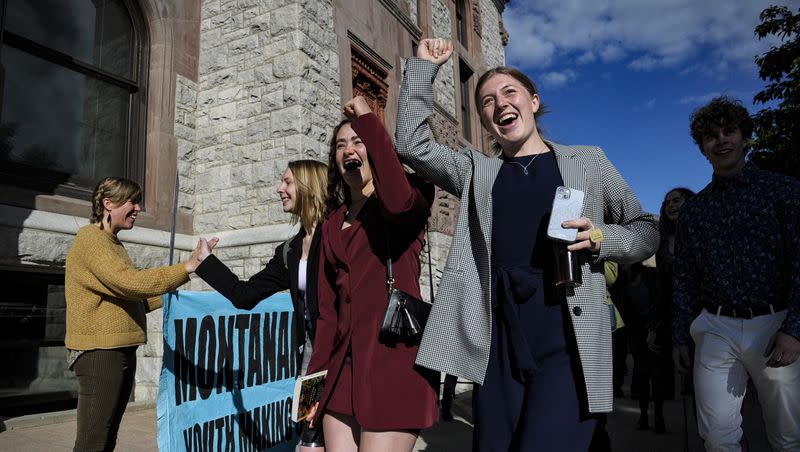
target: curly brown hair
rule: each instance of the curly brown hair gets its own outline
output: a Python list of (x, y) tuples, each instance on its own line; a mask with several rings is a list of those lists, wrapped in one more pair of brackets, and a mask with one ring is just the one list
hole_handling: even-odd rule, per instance
[(727, 127), (737, 127), (745, 140), (749, 140), (753, 132), (753, 122), (748, 112), (741, 102), (728, 96), (723, 95), (713, 99), (706, 105), (695, 110), (691, 116), (691, 136), (702, 152), (702, 142), (704, 138), (717, 134), (720, 129)]

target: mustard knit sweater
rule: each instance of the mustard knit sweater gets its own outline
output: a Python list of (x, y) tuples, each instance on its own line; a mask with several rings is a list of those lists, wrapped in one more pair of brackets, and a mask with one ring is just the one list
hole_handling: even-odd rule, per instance
[(146, 313), (162, 306), (160, 295), (175, 289), (190, 280), (183, 264), (142, 270), (137, 270), (120, 241), (110, 233), (90, 224), (79, 230), (67, 255), (65, 278), (66, 318), (66, 347), (73, 350), (109, 349), (146, 344)]

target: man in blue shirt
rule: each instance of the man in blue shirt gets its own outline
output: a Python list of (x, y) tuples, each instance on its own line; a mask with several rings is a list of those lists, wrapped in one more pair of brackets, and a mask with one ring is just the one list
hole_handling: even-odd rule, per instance
[(708, 451), (739, 451), (742, 434), (740, 411), (749, 376), (757, 389), (769, 441), (775, 451), (799, 451), (800, 447), (800, 339), (800, 180), (762, 170), (745, 158), (753, 128), (751, 117), (739, 101), (722, 96), (692, 113), (691, 135), (712, 166), (712, 182), (686, 203), (679, 217), (675, 248), (673, 315), (674, 362), (680, 371), (689, 372), (689, 336), (695, 344), (694, 381), (697, 400), (698, 428)]

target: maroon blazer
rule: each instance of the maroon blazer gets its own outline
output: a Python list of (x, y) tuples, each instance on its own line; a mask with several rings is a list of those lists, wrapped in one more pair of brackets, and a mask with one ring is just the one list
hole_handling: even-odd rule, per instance
[[(319, 315), (314, 347), (308, 373), (328, 369), (328, 375), (316, 421), (324, 411), (334, 390), (337, 396), (351, 397), (356, 420), (363, 427), (375, 430), (421, 429), (431, 427), (438, 419), (438, 373), (414, 365), (418, 346), (384, 344), (378, 339), (379, 331), (388, 303), (385, 260), (390, 247), (396, 288), (420, 298), (419, 278), (420, 272), (419, 256), (423, 245), (425, 223), (429, 215), (434, 191), (431, 184), (405, 173), (382, 124), (374, 114), (367, 114), (356, 119), (351, 125), (366, 146), (376, 190), (348, 229), (341, 229), (347, 209), (344, 205), (328, 217), (322, 226), (322, 249), (318, 286)], [(353, 385), (337, 384), (349, 348), (351, 352)]]

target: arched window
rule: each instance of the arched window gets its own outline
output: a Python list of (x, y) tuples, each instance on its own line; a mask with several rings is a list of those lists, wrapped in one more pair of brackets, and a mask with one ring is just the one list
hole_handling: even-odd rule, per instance
[(109, 175), (124, 176), (142, 183), (144, 178), (147, 33), (141, 14), (131, 0), (1, 0), (5, 5), (2, 21), (2, 44), (0, 55), (0, 173), (4, 180), (0, 183), (87, 199), (98, 179)]

